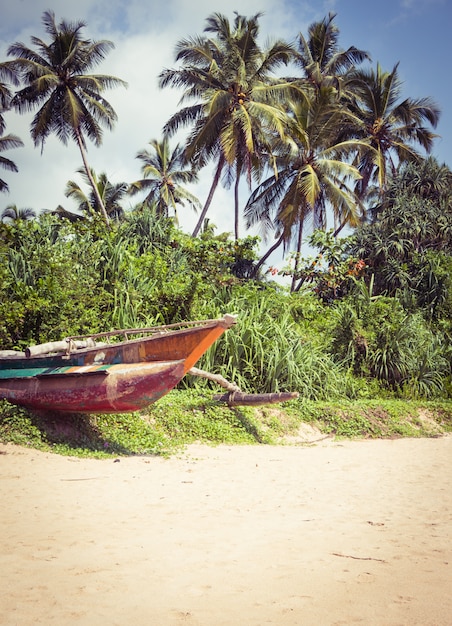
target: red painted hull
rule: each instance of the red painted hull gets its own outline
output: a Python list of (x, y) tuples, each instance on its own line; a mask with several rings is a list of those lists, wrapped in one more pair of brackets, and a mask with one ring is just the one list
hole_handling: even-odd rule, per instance
[(184, 362), (180, 360), (171, 362), (142, 363), (58, 368), (66, 371), (49, 371), (33, 376), (26, 376), (0, 380), (0, 396), (11, 402), (31, 409), (64, 412), (103, 413), (120, 413), (140, 410), (154, 402), (174, 388), (184, 376)]

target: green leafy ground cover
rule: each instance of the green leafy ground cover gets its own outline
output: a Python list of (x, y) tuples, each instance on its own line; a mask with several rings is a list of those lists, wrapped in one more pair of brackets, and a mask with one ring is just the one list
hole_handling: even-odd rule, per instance
[(33, 413), (5, 402), (0, 403), (0, 441), (71, 456), (107, 457), (127, 455), (148, 455), (169, 456), (178, 452), (185, 446), (195, 442), (208, 444), (277, 445), (309, 444), (316, 439), (306, 439), (303, 435), (306, 426), (321, 439), (326, 436), (345, 438), (437, 437), (452, 432), (452, 402), (390, 400), (342, 402), (292, 401), (279, 405), (231, 408), (214, 402), (205, 393), (192, 390), (175, 390), (142, 414), (96, 415), (65, 415)]

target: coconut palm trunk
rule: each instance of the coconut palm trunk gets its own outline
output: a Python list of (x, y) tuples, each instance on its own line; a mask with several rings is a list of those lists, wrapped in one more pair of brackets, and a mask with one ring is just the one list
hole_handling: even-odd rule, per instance
[(225, 162), (224, 156), (222, 154), (219, 159), (213, 180), (209, 192), (207, 199), (191, 237), (196, 237), (198, 234), (203, 224), (204, 220), (213, 198), (216, 189), (220, 180), (221, 175)]
[(253, 278), (257, 276), (260, 269), (265, 262), (271, 255), (275, 251), (281, 246), (284, 241), (286, 237), (284, 230), (277, 240), (265, 253), (254, 267), (253, 272), (251, 278)]
[(291, 286), (291, 292), (296, 291), (296, 287), (297, 277), (296, 277), (299, 265), (301, 251), (303, 235), (303, 219), (299, 219), (297, 242), (297, 247), (296, 251), (294, 268), (292, 277)]
[(237, 170), (235, 183), (234, 188), (234, 227), (235, 239), (238, 240), (239, 238), (239, 195), (240, 173), (240, 168), (238, 163), (237, 165)]
[(83, 138), (81, 135), (79, 128), (76, 128), (76, 134), (77, 142), (82, 158), (84, 166), (85, 171), (88, 178), (92, 187), (94, 195), (98, 204), (101, 213), (104, 219), (107, 224), (109, 223), (109, 218), (104, 204), (101, 197), (97, 186), (92, 175), (91, 169), (89, 166), (84, 145)]

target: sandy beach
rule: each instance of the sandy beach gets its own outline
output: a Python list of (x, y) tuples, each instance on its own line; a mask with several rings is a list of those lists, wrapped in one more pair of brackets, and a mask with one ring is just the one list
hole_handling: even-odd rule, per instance
[(166, 626), (265, 626), (319, 626), (363, 624), (381, 626), (450, 626), (452, 622), (452, 438), (333, 442), (329, 439), (309, 446), (191, 446), (175, 458), (138, 457), (103, 460), (68, 458), (10, 445), (0, 445), (0, 497), (1, 576), (0, 621), (1, 625)]

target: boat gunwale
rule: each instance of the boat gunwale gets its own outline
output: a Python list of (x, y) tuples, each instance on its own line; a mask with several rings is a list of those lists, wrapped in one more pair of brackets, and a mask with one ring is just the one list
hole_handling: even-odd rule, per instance
[(236, 321), (235, 316), (230, 315), (226, 315), (222, 318), (193, 321), (178, 322), (173, 324), (156, 326), (143, 328), (138, 328), (120, 329), (98, 333), (65, 337), (63, 340), (68, 342), (73, 341), (87, 339), (94, 339), (103, 337), (120, 336), (124, 336), (126, 342), (140, 341), (147, 338), (130, 339), (126, 338), (128, 334), (150, 334), (149, 339), (153, 337), (190, 329), (197, 326), (206, 327), (215, 327), (220, 325), (227, 329), (234, 325)]
[[(27, 349), (39, 347), (39, 343), (29, 347), (23, 352), (16, 352), (7, 350), (5, 356), (0, 349), (0, 364), (15, 361), (39, 359), (50, 357), (69, 357), (73, 355), (89, 354), (100, 350), (125, 346), (149, 341), (166, 335), (170, 336), (199, 328), (203, 329), (221, 327), (227, 330), (236, 323), (236, 315), (225, 314), (222, 318), (180, 322), (172, 324), (143, 328), (136, 328), (122, 329), (90, 334), (65, 337), (61, 342), (67, 342), (67, 348), (39, 354), (27, 354)], [(96, 338), (122, 337), (121, 341), (113, 342), (95, 343)], [(94, 346), (75, 347), (76, 341), (93, 339)], [(130, 339), (127, 335), (146, 335)]]

